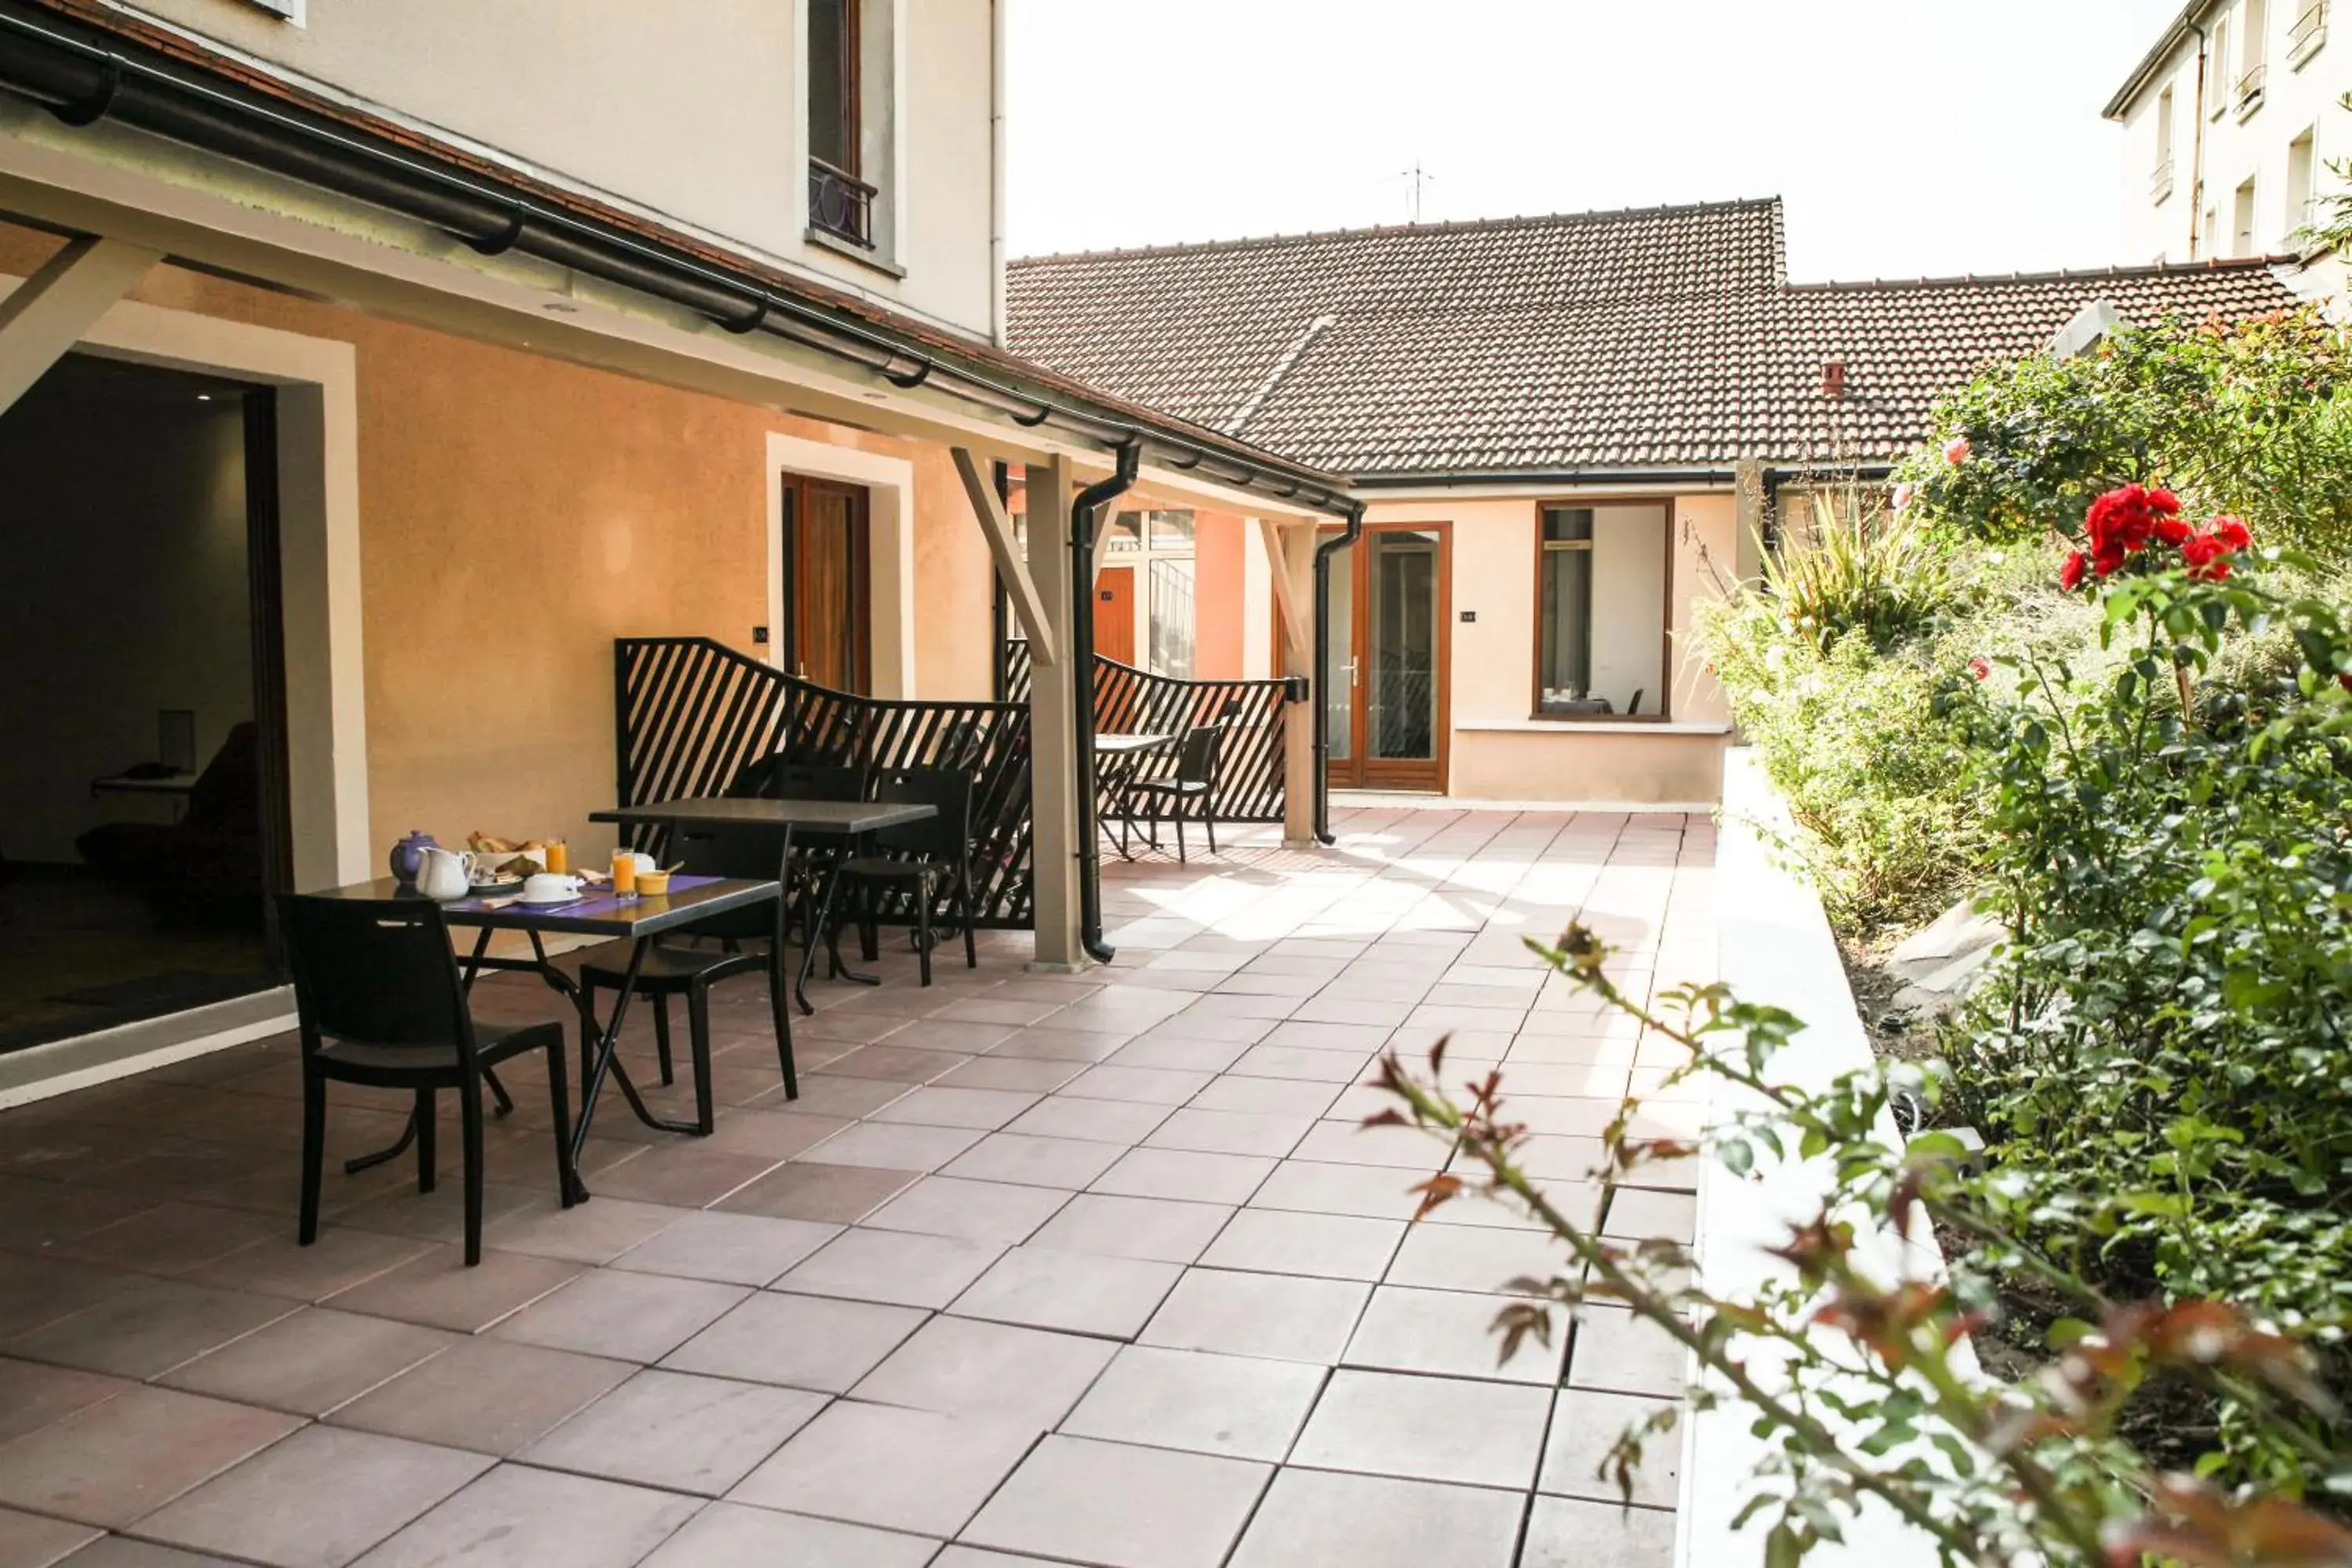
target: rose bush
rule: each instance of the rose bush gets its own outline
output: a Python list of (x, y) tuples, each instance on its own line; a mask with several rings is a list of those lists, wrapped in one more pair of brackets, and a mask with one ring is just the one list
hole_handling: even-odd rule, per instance
[[(2093, 679), (2055, 659), (2025, 658), (2004, 689), (1954, 680), (1942, 693), (1942, 710), (1963, 731), (1986, 802), (1986, 902), (2013, 933), (1992, 978), (1944, 1042), (1953, 1068), (1949, 1106), (1987, 1135), (1999, 1213), (2040, 1246), (2120, 1291), (2224, 1296), (2266, 1313), (2322, 1349), (2331, 1384), (2350, 1383), (2342, 1358), (2352, 1315), (2352, 634), (2332, 603), (2269, 587), (2262, 571), (2294, 560), (2253, 555), (2251, 531), (2234, 517), (2181, 525), (2161, 492), (2131, 488), (2099, 498), (2085, 520), (2089, 573), (2105, 640), (2124, 651), (2120, 664)], [(2284, 1487), (2352, 1489), (2352, 1477), (2316, 1474), (2273, 1431), (2252, 1433), (2225, 1406), (2214, 1408), (2216, 1465)], [(2226, 643), (2277, 627), (2295, 654), (2287, 677), (2237, 688), (2213, 671)]]

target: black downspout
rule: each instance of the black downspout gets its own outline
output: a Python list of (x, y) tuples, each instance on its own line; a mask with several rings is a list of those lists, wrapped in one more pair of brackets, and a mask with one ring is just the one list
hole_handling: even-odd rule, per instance
[(1113, 475), (1082, 489), (1072, 502), (1070, 537), (1070, 600), (1072, 610), (1070, 646), (1076, 724), (1082, 727), (1076, 751), (1076, 799), (1079, 859), (1080, 935), (1083, 950), (1099, 963), (1111, 963), (1116, 952), (1103, 941), (1096, 806), (1097, 775), (1093, 740), (1095, 694), (1093, 612), (1096, 521), (1101, 506), (1127, 491), (1135, 482), (1140, 465), (1141, 443), (1130, 440), (1118, 444)]
[(1336, 841), (1330, 830), (1328, 773), (1329, 695), (1322, 689), (1330, 665), (1328, 642), (1329, 563), (1336, 552), (1358, 543), (1362, 534), (1364, 505), (1361, 501), (1345, 502), (1345, 525), (1339, 536), (1318, 542), (1313, 557), (1313, 665), (1309, 685), (1313, 711), (1313, 834), (1318, 842), (1327, 846)]

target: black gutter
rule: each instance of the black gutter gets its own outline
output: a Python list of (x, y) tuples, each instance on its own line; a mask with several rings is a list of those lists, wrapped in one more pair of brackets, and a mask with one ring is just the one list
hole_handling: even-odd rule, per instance
[(1329, 669), (1329, 574), (1331, 558), (1340, 550), (1357, 544), (1363, 532), (1364, 503), (1351, 500), (1343, 504), (1345, 525), (1339, 536), (1318, 542), (1313, 558), (1313, 667), (1308, 688), (1313, 704), (1313, 837), (1326, 847), (1335, 842), (1329, 825), (1328, 778), (1328, 731), (1329, 695), (1323, 689)]
[(1702, 468), (1698, 469), (1614, 470), (1479, 470), (1423, 473), (1358, 474), (1349, 477), (1351, 489), (1444, 488), (1500, 485), (1570, 486), (1616, 485), (1732, 484), (1737, 475), (1733, 468)]
[(1140, 462), (1140, 442), (1128, 442), (1118, 447), (1116, 469), (1110, 476), (1082, 489), (1073, 500), (1070, 516), (1070, 663), (1074, 691), (1073, 713), (1078, 727), (1075, 786), (1079, 865), (1080, 938), (1083, 950), (1099, 963), (1109, 963), (1117, 954), (1104, 941), (1100, 903), (1098, 833), (1096, 808), (1094, 633), (1096, 524), (1101, 506), (1127, 491), (1135, 483)]
[(1179, 434), (1152, 431), (1114, 415), (1093, 412), (1002, 380), (975, 365), (951, 363), (931, 346), (897, 337), (810, 300), (778, 292), (758, 277), (562, 208), (521, 189), (271, 100), (257, 89), (215, 84), (189, 67), (160, 65), (9, 8), (0, 8), (0, 86), (42, 104), (70, 126), (109, 120), (349, 196), (446, 230), (485, 255), (514, 250), (677, 304), (738, 332), (764, 331), (852, 363), (903, 388), (921, 384), (1005, 415), (1025, 428), (1047, 425), (1109, 448), (1139, 442), (1168, 465), (1237, 488), (1261, 487), (1317, 512), (1339, 510), (1337, 480), (1304, 466), (1205, 447)]
[[(1495, 470), (1425, 475), (1360, 475), (1349, 478), (1350, 488), (1359, 491), (1389, 489), (1465, 489), (1507, 485), (1524, 487), (1665, 486), (1704, 484), (1726, 487), (1736, 482), (1738, 471), (1731, 468), (1669, 470)], [(1893, 462), (1811, 464), (1783, 460), (1761, 466), (1764, 473), (1789, 478), (1829, 472), (1863, 479), (1883, 478), (1893, 473)]]

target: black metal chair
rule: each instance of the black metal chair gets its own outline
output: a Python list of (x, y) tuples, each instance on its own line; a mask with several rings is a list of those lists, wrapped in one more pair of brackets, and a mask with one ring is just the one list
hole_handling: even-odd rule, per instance
[[(684, 929), (686, 937), (719, 941), (718, 949), (654, 942), (644, 955), (635, 991), (652, 1009), (661, 1081), (674, 1083), (669, 998), (683, 995), (687, 1001), (698, 1131), (707, 1137), (715, 1129), (708, 994), (714, 984), (740, 973), (767, 973), (782, 1079), (788, 1100), (798, 1099), (786, 977), (789, 918), (782, 897), (774, 903), (715, 915)], [(761, 828), (680, 829), (670, 845), (688, 874), (780, 881), (788, 874), (781, 832)], [(626, 977), (633, 944), (620, 941), (588, 950), (579, 965), (584, 1023), (594, 1015), (598, 989), (618, 990)], [(765, 943), (764, 951), (746, 950), (746, 942)]]
[[(777, 799), (861, 801), (866, 798), (868, 770), (856, 765), (813, 763), (794, 760), (785, 752), (753, 761), (740, 772), (727, 792), (730, 796)], [(818, 938), (815, 929), (820, 895), (832, 867), (843, 851), (839, 844), (821, 840), (798, 844), (794, 863), (785, 868), (791, 879), (783, 883), (785, 906), (795, 913), (803, 943), (812, 959)], [(671, 1081), (667, 1053), (662, 1058), (664, 1083)]]
[(1163, 778), (1131, 780), (1122, 791), (1120, 854), (1127, 855), (1136, 798), (1140, 797), (1148, 806), (1149, 845), (1155, 849), (1161, 847), (1157, 834), (1164, 803), (1167, 816), (1175, 825), (1180, 864), (1188, 863), (1184, 829), (1188, 804), (1196, 800), (1207, 832), (1211, 855), (1218, 853), (1214, 834), (1213, 798), (1218, 755), (1223, 731), (1220, 725), (1190, 728), (1182, 740), (1174, 773)]
[(280, 921), (296, 993), (303, 1078), (303, 1159), (298, 1242), (308, 1247), (317, 1237), (324, 1149), (327, 1082), (333, 1080), (414, 1093), (420, 1192), (435, 1187), (436, 1093), (446, 1088), (458, 1093), (464, 1153), (465, 1259), (468, 1266), (479, 1263), (484, 1170), (482, 1102), (485, 1073), (494, 1065), (537, 1049), (545, 1052), (553, 1114), (559, 1190), (563, 1206), (572, 1206), (576, 1185), (572, 1165), (563, 1025), (559, 1021), (493, 1027), (473, 1019), (440, 907), (419, 898), (363, 900), (281, 894)]
[(922, 986), (931, 985), (932, 910), (944, 890), (961, 926), (968, 969), (976, 967), (975, 913), (971, 901), (972, 879), (970, 854), (972, 784), (969, 774), (955, 769), (911, 768), (877, 774), (876, 798), (879, 802), (930, 805), (936, 809), (933, 817), (881, 830), (871, 836), (877, 853), (851, 856), (838, 867), (838, 889), (852, 899), (866, 958), (872, 961), (877, 954), (876, 896), (900, 893), (911, 900)]

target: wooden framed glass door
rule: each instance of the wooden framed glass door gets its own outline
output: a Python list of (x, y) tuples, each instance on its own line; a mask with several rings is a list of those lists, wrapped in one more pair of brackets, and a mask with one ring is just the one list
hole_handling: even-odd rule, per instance
[(787, 474), (782, 488), (782, 667), (788, 672), (834, 690), (870, 695), (870, 551), (867, 493), (861, 488)]
[(1336, 553), (1332, 561), (1328, 633), (1323, 689), (1329, 744), (1328, 780), (1335, 786), (1443, 792), (1446, 782), (1446, 744), (1449, 728), (1447, 625), (1450, 617), (1450, 544), (1447, 524), (1370, 524), (1358, 543)]

